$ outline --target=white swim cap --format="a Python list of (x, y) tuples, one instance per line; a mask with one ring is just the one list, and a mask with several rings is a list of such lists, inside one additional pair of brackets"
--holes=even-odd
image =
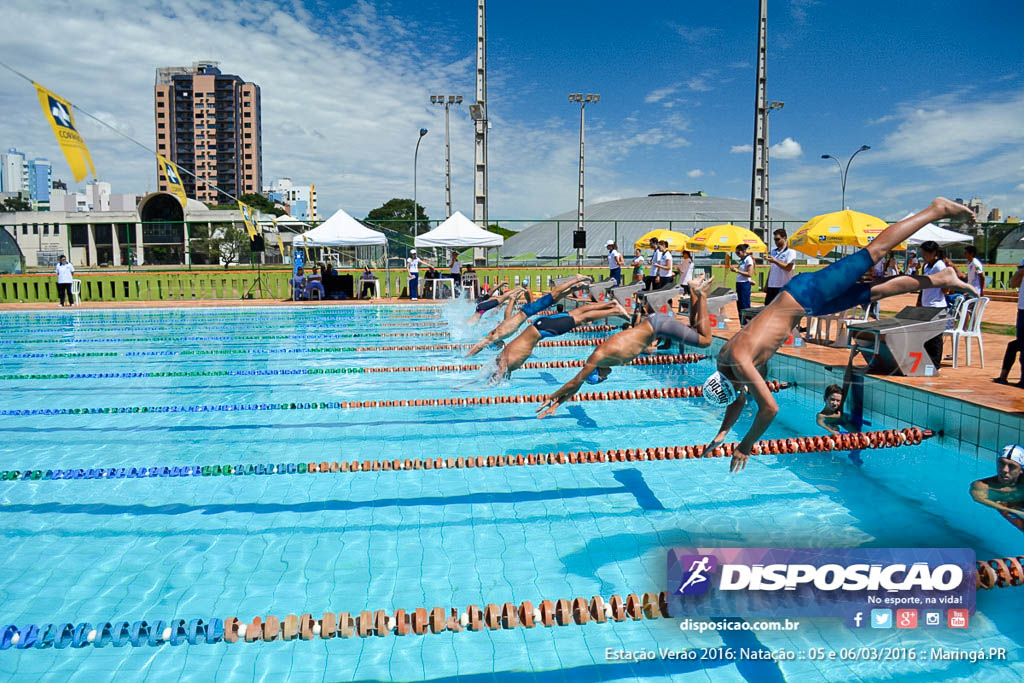
[(1016, 444), (1008, 445), (1003, 448), (1000, 457), (1011, 460), (1024, 468), (1024, 447)]
[(731, 381), (719, 372), (717, 371), (708, 376), (703, 385), (702, 391), (704, 399), (712, 406), (723, 406), (731, 404), (737, 398), (737, 392)]

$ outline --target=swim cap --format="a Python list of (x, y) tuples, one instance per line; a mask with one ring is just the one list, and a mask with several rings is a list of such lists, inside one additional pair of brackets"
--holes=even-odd
[(1024, 447), (1016, 444), (1008, 445), (1003, 448), (1000, 457), (1011, 460), (1024, 468)]
[(731, 381), (717, 371), (708, 376), (703, 385), (702, 391), (704, 399), (710, 404), (714, 406), (723, 406), (731, 404), (736, 398), (737, 394), (736, 390)]
[(585, 382), (589, 384), (598, 384), (606, 380), (612, 369), (608, 368), (597, 368), (585, 378)]

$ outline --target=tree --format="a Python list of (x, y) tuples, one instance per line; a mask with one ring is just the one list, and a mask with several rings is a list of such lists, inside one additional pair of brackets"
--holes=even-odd
[(0, 204), (0, 209), (4, 212), (29, 211), (31, 210), (31, 206), (29, 202), (20, 197), (11, 197), (3, 200)]
[(232, 222), (224, 226), (223, 230), (214, 241), (216, 252), (219, 256), (219, 259), (224, 261), (226, 269), (232, 262), (239, 263), (249, 259), (251, 242), (247, 231)]
[(371, 211), (367, 215), (365, 220), (369, 222), (379, 222), (379, 226), (411, 237), (414, 233), (413, 226), (414, 220), (418, 217), (419, 225), (419, 232), (426, 232), (430, 229), (429, 219), (422, 206), (417, 204), (417, 210), (414, 218), (414, 203), (412, 199), (393, 198), (381, 206)]
[(498, 224), (492, 224), (487, 227), (488, 231), (499, 235), (506, 239), (518, 233), (517, 232), (502, 227)]

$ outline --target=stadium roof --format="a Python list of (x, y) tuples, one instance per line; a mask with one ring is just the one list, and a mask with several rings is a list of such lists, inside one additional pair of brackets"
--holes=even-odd
[[(586, 256), (599, 257), (606, 255), (606, 240), (616, 240), (622, 252), (631, 254), (633, 242), (644, 233), (657, 228), (670, 229), (690, 234), (715, 224), (731, 222), (743, 225), (749, 222), (749, 201), (725, 198), (710, 197), (700, 193), (661, 192), (645, 196), (598, 203), (586, 207), (584, 212), (587, 241)], [(576, 224), (576, 210), (531, 225), (506, 240), (499, 253), (504, 259), (532, 253), (539, 259), (573, 256), (572, 239)], [(781, 211), (772, 210), (772, 221), (792, 221), (784, 225), (791, 233), (803, 222)]]

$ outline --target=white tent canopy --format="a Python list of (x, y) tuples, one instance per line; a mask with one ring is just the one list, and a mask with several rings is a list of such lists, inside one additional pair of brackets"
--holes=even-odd
[(329, 219), (319, 226), (294, 238), (293, 245), (299, 247), (341, 247), (364, 246), (386, 246), (387, 240), (384, 234), (366, 227), (347, 214), (343, 209), (339, 209)]
[(497, 247), (503, 245), (503, 239), (500, 235), (486, 231), (456, 210), (454, 214), (434, 229), (415, 238), (415, 247), (442, 247), (446, 248), (461, 247)]
[[(969, 243), (973, 242), (973, 237), (942, 228), (932, 223), (928, 223), (922, 228), (909, 238), (909, 244), (913, 246), (918, 246), (924, 242), (929, 241), (934, 241), (940, 245), (956, 243)], [(904, 219), (910, 216), (914, 214), (908, 214)]]

